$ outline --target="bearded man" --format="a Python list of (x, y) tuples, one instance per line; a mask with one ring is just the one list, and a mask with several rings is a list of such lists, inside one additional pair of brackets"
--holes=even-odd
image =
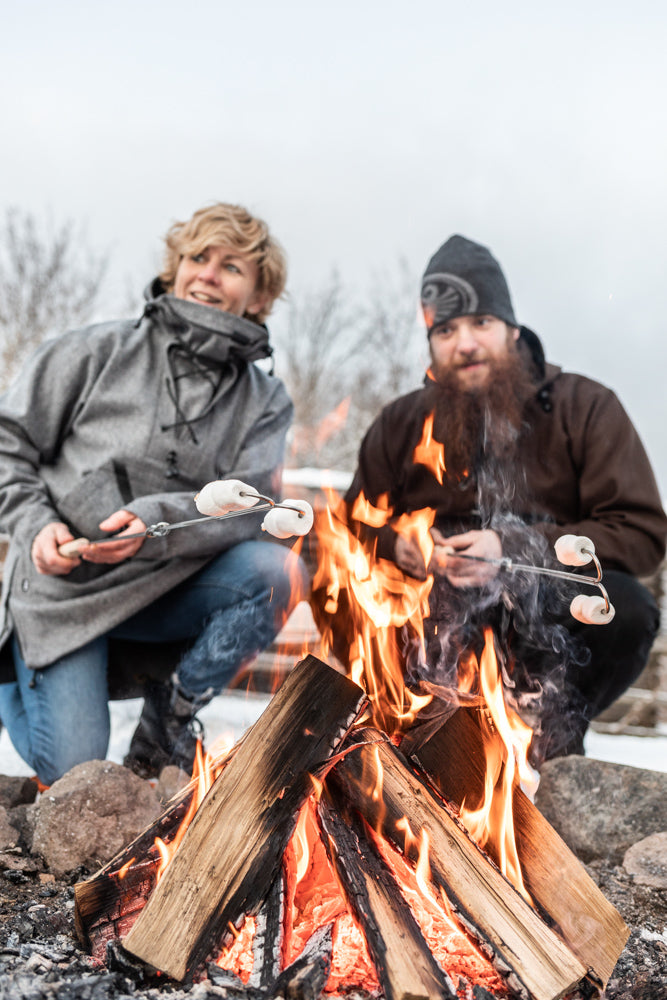
[[(391, 559), (408, 575), (423, 579), (433, 573), (429, 616), (425, 621), (426, 656), (406, 657), (407, 679), (450, 701), (460, 681), (460, 668), (470, 650), (480, 655), (484, 627), (492, 626), (502, 660), (507, 695), (537, 729), (533, 744), (533, 763), (567, 753), (583, 753), (583, 739), (590, 720), (615, 700), (642, 673), (658, 628), (659, 612), (653, 597), (637, 578), (654, 573), (664, 556), (667, 523), (650, 463), (634, 427), (614, 393), (597, 382), (547, 363), (538, 336), (516, 320), (507, 281), (488, 248), (455, 234), (437, 250), (425, 270), (421, 298), (432, 360), (423, 387), (388, 404), (364, 436), (354, 480), (345, 498), (350, 525), (378, 558)], [(593, 541), (616, 617), (604, 626), (579, 623), (568, 613), (575, 593), (596, 593), (588, 588), (526, 573), (510, 573), (497, 565), (502, 557), (527, 564), (558, 567), (552, 544), (563, 534), (584, 535)], [(428, 567), (414, 539), (403, 533), (404, 515), (432, 508), (434, 549)], [(433, 437), (444, 449), (444, 474), (415, 458), (428, 418), (433, 419)], [(352, 509), (361, 493), (372, 504), (391, 511), (391, 519), (380, 529), (354, 520)]]

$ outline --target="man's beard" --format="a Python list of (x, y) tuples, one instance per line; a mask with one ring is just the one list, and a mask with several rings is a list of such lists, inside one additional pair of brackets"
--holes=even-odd
[(462, 387), (455, 371), (438, 372), (438, 381), (429, 384), (428, 391), (433, 401), (435, 438), (444, 445), (444, 457), (448, 476), (454, 480), (496, 478), (496, 472), (511, 475), (517, 465), (518, 447), (525, 403), (536, 388), (519, 350), (511, 343), (506, 358), (498, 360), (490, 359), (488, 377), (482, 386), (471, 388)]

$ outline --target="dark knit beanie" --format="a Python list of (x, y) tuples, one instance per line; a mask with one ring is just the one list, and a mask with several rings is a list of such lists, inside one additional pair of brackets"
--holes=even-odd
[(453, 235), (439, 248), (428, 263), (422, 282), (421, 301), (428, 333), (436, 326), (455, 317), (470, 315), (492, 315), (513, 326), (519, 325), (515, 317), (508, 286), (499, 264), (487, 248), (459, 235)]

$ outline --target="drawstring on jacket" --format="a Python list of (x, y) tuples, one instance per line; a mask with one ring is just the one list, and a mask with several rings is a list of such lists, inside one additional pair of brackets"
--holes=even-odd
[[(215, 404), (225, 370), (231, 367), (228, 362), (220, 362), (190, 348), (180, 340), (168, 345), (167, 356), (169, 372), (165, 380), (167, 391), (175, 409), (176, 419), (171, 423), (161, 425), (162, 431), (186, 427), (193, 444), (197, 445), (199, 441), (192, 427), (193, 424), (205, 418), (211, 411)], [(208, 401), (196, 415), (188, 417), (181, 408), (179, 401), (179, 388), (181, 380), (189, 378), (198, 378), (210, 383), (210, 393)], [(180, 360), (183, 370), (178, 370)]]
[[(173, 338), (167, 345), (167, 365), (169, 372), (165, 379), (166, 389), (175, 410), (175, 421), (161, 425), (162, 431), (186, 429), (192, 443), (198, 446), (199, 440), (192, 425), (206, 418), (216, 406), (225, 382), (253, 361), (272, 357), (273, 351), (269, 343), (267, 327), (246, 319), (176, 298), (166, 292), (160, 280), (156, 279), (146, 292), (152, 297), (146, 302), (141, 319), (136, 324), (155, 315), (162, 315)], [(181, 389), (184, 379), (202, 380), (208, 383), (210, 391), (199, 411), (190, 416), (185, 411)], [(194, 346), (201, 338), (201, 330), (220, 341), (207, 340), (213, 344), (212, 354)]]

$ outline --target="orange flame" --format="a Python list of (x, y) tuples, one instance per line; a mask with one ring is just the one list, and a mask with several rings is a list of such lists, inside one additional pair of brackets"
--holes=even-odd
[(284, 968), (298, 958), (314, 931), (333, 922), (333, 943), (331, 969), (325, 989), (326, 993), (337, 992), (342, 985), (347, 989), (374, 989), (379, 985), (362, 932), (352, 914), (330, 863), (321, 837), (316, 814), (315, 800), (312, 795), (302, 809), (297, 824), (297, 831), (287, 846), (283, 860), (286, 891), (286, 913), (282, 963)]
[[(335, 652), (349, 674), (369, 695), (371, 723), (396, 741), (432, 698), (420, 697), (406, 687), (403, 676), (405, 643), (409, 642), (424, 656), (424, 620), (428, 615), (433, 577), (426, 572), (422, 581), (406, 574), (393, 562), (379, 558), (369, 538), (388, 525), (417, 548), (428, 568), (434, 548), (430, 532), (435, 514), (430, 508), (396, 517), (386, 493), (372, 503), (361, 493), (351, 511), (353, 521), (363, 526), (358, 533), (350, 528), (347, 509), (331, 489), (327, 491), (328, 507), (315, 512), (319, 557), (312, 589), (325, 592), (324, 606), (337, 625), (322, 629), (322, 653)], [(371, 992), (379, 986), (362, 932), (351, 913), (326, 852), (316, 815), (316, 803), (322, 792), (322, 782), (311, 775), (314, 791), (301, 811), (284, 855), (285, 911), (282, 968), (295, 961), (316, 929), (333, 923), (333, 956), (327, 992), (360, 988)], [(484, 801), (477, 809), (461, 809), (461, 819), (480, 846), (492, 845), (501, 869), (530, 903), (522, 878), (512, 823), (512, 798), (514, 785), (528, 776), (527, 752), (532, 734), (515, 713), (506, 709), (492, 632), (487, 629), (480, 663), (471, 655), (459, 664), (459, 691), (483, 696), (493, 725), (493, 737), (486, 740), (487, 764)], [(377, 831), (371, 834), (380, 855), (392, 871), (430, 947), (443, 968), (452, 969), (452, 955), (461, 974), (502, 997), (507, 994), (489, 964), (464, 935), (442, 889), (436, 890), (431, 881), (428, 829), (412, 833), (406, 817), (397, 826), (404, 836), (405, 856), (417, 857), (414, 868)], [(194, 814), (228, 758), (228, 747), (214, 761), (198, 752), (192, 783), (194, 792), (188, 813), (170, 844), (155, 840), (160, 856), (159, 878), (181, 841)], [(246, 983), (252, 969), (252, 940), (256, 923), (252, 917), (229, 929), (234, 939), (217, 962), (236, 972)], [(442, 483), (445, 470), (444, 447), (433, 438), (433, 414), (428, 417), (412, 457)], [(376, 802), (382, 802), (382, 766), (376, 748), (374, 773), (363, 776), (366, 793)]]
[(313, 452), (318, 455), (326, 443), (342, 429), (347, 421), (352, 398), (348, 396), (343, 399), (317, 423), (313, 424), (297, 422), (293, 427), (291, 448), (291, 458), (296, 459), (305, 453)]
[(414, 871), (404, 855), (397, 850), (385, 839), (375, 834), (371, 834), (376, 849), (395, 877), (400, 887), (401, 893), (410, 908), (435, 959), (455, 982), (459, 975), (484, 988), (495, 997), (507, 997), (507, 989), (487, 958), (483, 955), (458, 923), (445, 893), (441, 886), (435, 895), (433, 885), (429, 883), (428, 833), (423, 829), (419, 838), (415, 837), (406, 821), (400, 827), (406, 832), (406, 849), (409, 838), (419, 845), (419, 857)]
[(479, 808), (471, 811), (462, 806), (461, 818), (469, 833), (483, 847), (493, 844), (500, 869), (528, 902), (533, 903), (524, 884), (516, 843), (513, 816), (513, 791), (516, 782), (521, 779), (528, 783), (535, 777), (526, 759), (533, 731), (505, 704), (502, 682), (495, 651), (492, 631), (488, 627), (485, 631), (485, 643), (481, 658), (479, 672), (481, 690), (496, 734), (485, 739), (486, 767), (484, 800)]
[(128, 861), (118, 870), (117, 875), (118, 879), (123, 879), (126, 875), (130, 868), (132, 867), (137, 858), (133, 857)]
[[(379, 728), (390, 734), (411, 722), (417, 713), (432, 699), (409, 692), (404, 683), (399, 631), (405, 627), (413, 641), (423, 647), (423, 620), (428, 614), (428, 597), (432, 584), (432, 576), (422, 581), (408, 576), (393, 562), (375, 558), (374, 552), (348, 528), (345, 508), (333, 491), (329, 491), (329, 504), (325, 510), (317, 512), (318, 565), (313, 584), (314, 589), (322, 588), (326, 590), (325, 610), (332, 615), (343, 609), (348, 617), (347, 647), (341, 652), (351, 677), (366, 691), (371, 702), (373, 717)], [(429, 533), (433, 518), (432, 510), (425, 510), (397, 520), (396, 527), (406, 533), (418, 545), (426, 564), (430, 559), (434, 546)], [(365, 524), (376, 527), (386, 524), (392, 513), (382, 497), (377, 508), (361, 494), (353, 508)], [(332, 627), (323, 627), (323, 650), (326, 655), (340, 641), (340, 633), (336, 624), (336, 636)]]
[(421, 438), (413, 453), (413, 460), (415, 464), (424, 465), (433, 475), (442, 486), (446, 469), (444, 451), (444, 446), (433, 437), (434, 416), (432, 412), (426, 417)]
[(315, 445), (319, 449), (334, 435), (343, 428), (347, 420), (352, 397), (348, 396), (343, 399), (338, 405), (323, 418), (317, 427), (315, 433)]
[[(316, 521), (319, 548), (314, 590), (326, 591), (325, 609), (332, 621), (321, 623), (324, 653), (330, 650), (340, 659), (354, 681), (366, 691), (371, 703), (371, 723), (391, 736), (401, 733), (431, 699), (418, 699), (404, 684), (405, 645), (409, 642), (425, 657), (423, 622), (429, 613), (429, 597), (434, 578), (426, 573), (423, 581), (407, 575), (393, 562), (377, 557), (374, 539), (387, 525), (418, 549), (427, 568), (433, 552), (432, 527), (435, 512), (429, 508), (396, 517), (386, 493), (372, 504), (362, 492), (352, 504), (350, 522), (345, 504), (329, 490), (329, 506)], [(512, 790), (517, 779), (525, 783), (534, 777), (526, 761), (532, 732), (515, 713), (506, 709), (491, 630), (487, 630), (480, 664), (473, 653), (463, 657), (459, 665), (459, 694), (484, 699), (498, 736), (487, 742), (488, 762), (484, 802), (478, 809), (465, 811), (466, 826), (481, 845), (492, 844), (500, 868), (527, 899), (514, 836)], [(413, 454), (414, 462), (426, 466), (441, 484), (445, 470), (444, 447), (433, 438), (433, 413), (425, 421), (420, 441)]]

